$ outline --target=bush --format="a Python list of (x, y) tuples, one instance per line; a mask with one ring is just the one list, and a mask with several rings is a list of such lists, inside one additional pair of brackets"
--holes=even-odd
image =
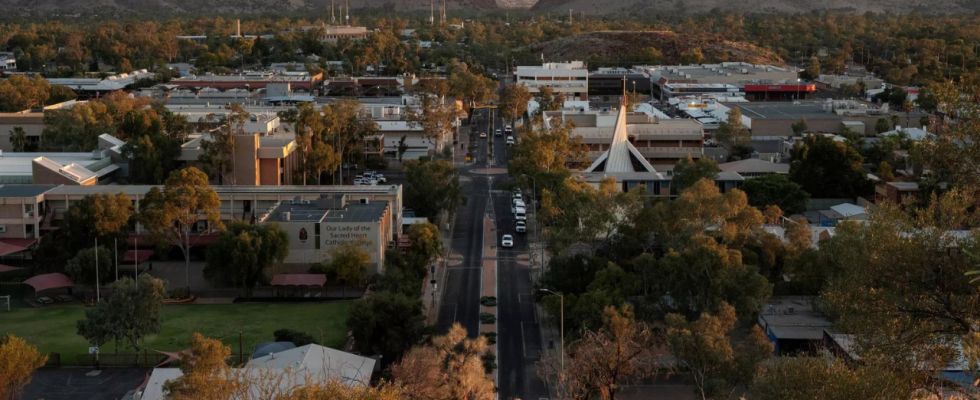
[(301, 332), (285, 328), (274, 331), (274, 337), (276, 342), (291, 342), (298, 347), (315, 343), (315, 339), (310, 335), (304, 332)]
[(481, 305), (485, 306), (492, 307), (497, 305), (497, 300), (495, 296), (483, 296), (480, 301)]
[(493, 332), (487, 332), (481, 334), (487, 338), (487, 342), (490, 346), (496, 344), (497, 340), (497, 333)]
[(491, 374), (497, 368), (496, 357), (493, 351), (488, 350), (485, 354), (481, 356), (486, 374)]
[(190, 293), (188, 288), (183, 287), (181, 288), (175, 288), (168, 291), (167, 298), (169, 299), (180, 300), (190, 298)]
[(486, 324), (492, 324), (496, 322), (496, 318), (494, 314), (490, 313), (481, 313), (480, 316), (481, 323)]

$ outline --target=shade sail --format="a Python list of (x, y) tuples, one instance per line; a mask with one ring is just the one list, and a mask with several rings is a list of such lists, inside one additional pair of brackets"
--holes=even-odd
[(26, 250), (37, 241), (34, 239), (4, 238), (6, 239), (0, 239), (0, 256), (18, 253)]
[(129, 250), (124, 255), (123, 262), (128, 264), (133, 262), (142, 263), (154, 255), (154, 251), (150, 250)]
[(24, 269), (23, 268), (15, 267), (4, 265), (0, 265), (0, 273), (5, 272), (20, 270)]
[(38, 275), (24, 281), (23, 283), (31, 286), (38, 292), (49, 289), (75, 286), (75, 283), (65, 275), (60, 273), (51, 273), (49, 274)]
[(277, 286), (323, 286), (326, 282), (326, 275), (322, 274), (275, 274), (272, 280), (272, 285)]

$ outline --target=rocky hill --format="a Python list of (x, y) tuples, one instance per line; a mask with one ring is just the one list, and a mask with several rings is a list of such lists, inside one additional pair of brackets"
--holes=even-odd
[[(141, 15), (178, 14), (255, 13), (278, 12), (299, 12), (308, 11), (325, 12), (331, 4), (331, 0), (0, 0), (0, 8), (11, 14), (42, 13), (81, 14), (100, 14), (111, 15), (118, 14)], [(429, 10), (430, 0), (355, 0), (350, 2), (351, 10), (366, 9), (383, 9), (389, 11)], [(493, 10), (499, 8), (496, 0), (447, 0), (447, 7), (451, 10)], [(514, 3), (527, 3), (527, 0), (505, 0)], [(337, 7), (343, 5), (344, 0), (334, 0)], [(443, 0), (436, 0), (437, 7)]]
[(575, 13), (600, 14), (685, 13), (706, 12), (716, 8), (728, 11), (774, 13), (804, 13), (816, 10), (834, 10), (844, 12), (864, 13), (869, 11), (877, 13), (906, 13), (915, 11), (925, 13), (959, 13), (976, 11), (980, 6), (980, 2), (973, 0), (812, 0), (808, 1), (790, 0), (764, 0), (749, 3), (727, 0), (540, 0), (531, 10), (539, 11), (564, 12), (573, 9)]
[(680, 64), (680, 54), (694, 48), (701, 48), (705, 62), (727, 61), (742, 61), (758, 64), (780, 65), (784, 62), (775, 54), (751, 44), (713, 39), (701, 39), (669, 32), (631, 31), (604, 31), (588, 33), (533, 45), (529, 48), (534, 55), (543, 53), (546, 59), (556, 61), (584, 60), (594, 55), (607, 60), (634, 61), (628, 59), (629, 55), (639, 54), (640, 50), (651, 47), (658, 49), (663, 55), (663, 62), (669, 64)]

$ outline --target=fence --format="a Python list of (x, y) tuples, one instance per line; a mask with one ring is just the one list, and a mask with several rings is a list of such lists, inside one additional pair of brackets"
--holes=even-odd
[[(102, 367), (153, 367), (158, 365), (167, 360), (168, 356), (163, 354), (155, 353), (150, 353), (145, 350), (142, 354), (138, 353), (118, 354), (114, 353), (98, 354), (98, 365)], [(77, 355), (76, 362), (78, 366), (96, 366), (96, 356), (87, 354)]]

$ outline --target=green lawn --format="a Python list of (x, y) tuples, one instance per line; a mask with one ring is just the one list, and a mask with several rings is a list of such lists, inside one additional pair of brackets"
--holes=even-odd
[[(244, 332), (244, 351), (246, 358), (257, 343), (273, 340), (273, 332), (278, 329), (289, 328), (311, 334), (325, 346), (339, 348), (344, 344), (347, 330), (345, 323), (351, 303), (347, 302), (312, 304), (246, 304), (224, 305), (182, 305), (164, 306), (162, 333), (145, 338), (145, 346), (150, 349), (176, 351), (188, 348), (193, 332), (199, 332), (207, 337), (221, 338), (226, 345), (232, 346), (233, 353), (238, 354), (238, 331)], [(44, 353), (61, 352), (63, 365), (74, 365), (77, 354), (86, 354), (89, 345), (86, 340), (76, 334), (76, 321), (84, 317), (85, 306), (54, 306), (43, 308), (19, 308), (8, 312), (0, 311), (0, 335), (11, 333), (28, 341)], [(111, 353), (115, 351), (114, 343), (102, 347), (102, 353)], [(120, 346), (119, 352), (130, 352)]]

